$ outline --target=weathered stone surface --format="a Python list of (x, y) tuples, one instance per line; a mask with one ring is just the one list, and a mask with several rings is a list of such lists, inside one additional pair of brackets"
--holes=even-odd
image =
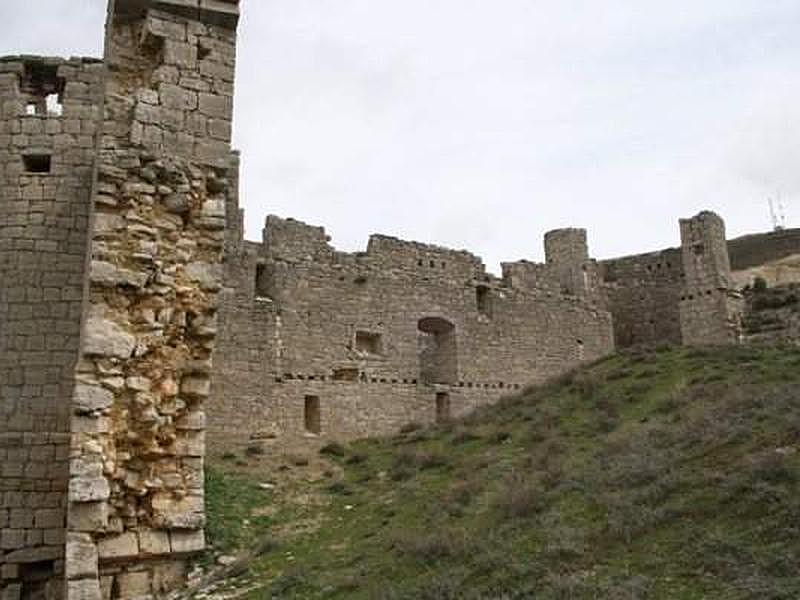
[(69, 533), (66, 540), (66, 556), (65, 558), (66, 570), (65, 576), (69, 579), (97, 578), (98, 574), (98, 556), (97, 547), (91, 535), (87, 534)]
[(153, 494), (152, 505), (154, 513), (154, 522), (164, 529), (198, 530), (202, 528), (205, 523), (203, 496), (188, 495), (182, 498), (176, 498), (168, 492)]
[(132, 572), (120, 574), (116, 579), (118, 588), (118, 593), (120, 598), (143, 598), (150, 595), (151, 591), (150, 574), (147, 572)]
[(80, 476), (71, 478), (69, 484), (69, 497), (72, 502), (78, 502), (82, 503), (89, 502), (97, 502), (107, 500), (110, 496), (110, 487), (107, 479), (102, 476)]
[(67, 582), (67, 600), (103, 600), (98, 579), (80, 579)]
[(222, 278), (222, 270), (221, 265), (210, 264), (203, 262), (193, 262), (186, 266), (185, 273), (189, 280), (200, 284), (202, 290), (215, 291), (220, 290)]
[(139, 553), (138, 535), (132, 531), (115, 536), (108, 537), (100, 539), (97, 545), (99, 559), (135, 558)]
[(136, 346), (136, 338), (116, 323), (104, 317), (101, 310), (96, 310), (89, 314), (85, 327), (84, 351), (87, 355), (123, 359), (130, 358)]
[(69, 530), (77, 532), (86, 532), (103, 531), (108, 525), (109, 512), (107, 503), (101, 501), (90, 503), (77, 503), (72, 505), (69, 512)]
[(208, 377), (200, 376), (190, 376), (184, 378), (181, 383), (181, 393), (187, 396), (194, 397), (207, 397), (210, 392), (210, 380)]
[(114, 394), (109, 390), (99, 386), (81, 383), (76, 384), (73, 396), (73, 400), (75, 404), (75, 409), (80, 412), (92, 412), (109, 408), (112, 404), (114, 399)]
[(203, 531), (189, 531), (187, 532), (175, 531), (170, 533), (171, 544), (172, 552), (180, 554), (183, 553), (194, 553), (203, 551), (205, 548), (205, 539)]
[(103, 261), (92, 261), (91, 278), (93, 283), (103, 286), (118, 286), (116, 285), (128, 286), (139, 289), (147, 282), (148, 274), (118, 267), (110, 263)]
[(147, 529), (139, 530), (140, 549), (143, 554), (150, 555), (163, 555), (171, 553), (169, 534), (167, 531), (163, 531)]

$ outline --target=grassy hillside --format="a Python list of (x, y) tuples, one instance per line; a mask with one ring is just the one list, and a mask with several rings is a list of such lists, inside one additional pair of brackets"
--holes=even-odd
[[(258, 464), (268, 460), (256, 450), (215, 463), (209, 470), (210, 537), (220, 552), (239, 546), (256, 548), (225, 584), (249, 590), (247, 598), (477, 599), (481, 598), (602, 599), (666, 598), (673, 599), (798, 599), (800, 590), (800, 348), (733, 348), (709, 351), (678, 349), (616, 356), (545, 387), (533, 389), (462, 421), (430, 429), (410, 427), (400, 436), (324, 448), (330, 467), (321, 466), (305, 480), (263, 486)], [(298, 474), (318, 463), (303, 457), (284, 460), (283, 472)]]

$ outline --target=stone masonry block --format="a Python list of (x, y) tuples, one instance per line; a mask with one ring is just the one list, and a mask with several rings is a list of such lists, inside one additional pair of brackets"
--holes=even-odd
[(67, 582), (67, 593), (66, 600), (102, 600), (99, 582), (98, 579), (84, 579), (80, 580)]
[(167, 531), (163, 531), (146, 529), (139, 532), (140, 549), (143, 554), (152, 555), (162, 555), (169, 554), (171, 550), (169, 534)]
[(115, 536), (104, 538), (98, 544), (98, 554), (100, 559), (132, 558), (139, 554), (139, 546), (137, 534), (130, 532)]
[(151, 581), (149, 572), (144, 571), (140, 572), (123, 573), (117, 576), (116, 580), (118, 592), (120, 598), (143, 598), (151, 595)]
[(203, 551), (205, 547), (204, 531), (200, 531), (188, 532), (174, 531), (170, 533), (171, 546), (172, 552), (177, 554), (182, 553), (194, 553)]
[(66, 571), (66, 577), (69, 579), (77, 579), (89, 577), (97, 578), (98, 572), (98, 552), (97, 547), (89, 534), (68, 533), (66, 543), (66, 555), (65, 559)]

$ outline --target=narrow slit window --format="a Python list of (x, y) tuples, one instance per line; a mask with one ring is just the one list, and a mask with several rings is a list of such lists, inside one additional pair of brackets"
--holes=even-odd
[(445, 423), (451, 419), (451, 409), (450, 394), (446, 392), (441, 392), (436, 394), (436, 423)]
[(485, 286), (478, 286), (476, 289), (476, 297), (477, 309), (480, 314), (487, 317), (491, 317), (491, 296), (490, 289)]
[(321, 425), (320, 400), (318, 396), (306, 396), (304, 402), (304, 423), (306, 432), (311, 434), (318, 435), (321, 433)]
[(24, 155), (23, 159), (25, 171), (29, 173), (51, 173), (51, 156), (46, 154), (31, 154), (29, 155)]

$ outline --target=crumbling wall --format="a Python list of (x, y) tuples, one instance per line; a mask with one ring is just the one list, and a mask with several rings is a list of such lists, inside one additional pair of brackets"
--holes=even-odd
[(185, 557), (204, 549), (203, 471), (205, 412), (216, 332), (226, 218), (238, 161), (231, 155), (230, 141), (237, 7), (235, 2), (149, 1), (128, 2), (120, 0), (110, 6), (107, 26), (105, 116), (97, 152), (97, 176), (91, 232), (91, 264), (75, 389), (72, 404), (68, 525), (66, 547), (67, 598), (76, 599), (147, 597), (166, 591), (182, 579)]
[(103, 66), (98, 60), (27, 57), (0, 58), (0, 583), (4, 599), (29, 598), (62, 598), (62, 589), (69, 436), (69, 405), (78, 346), (96, 129), (100, 114)]
[(350, 254), (335, 251), (322, 228), (269, 216), (262, 245), (247, 243), (241, 255), (226, 258), (226, 291), (221, 335), (211, 399), (209, 430), (215, 435), (281, 436), (284, 441), (316, 434), (305, 418), (307, 402), (319, 407), (322, 437), (343, 439), (388, 433), (409, 422), (431, 422), (436, 419), (436, 394), (449, 393), (451, 416), (460, 415), (529, 384), (560, 373), (582, 361), (597, 359), (613, 351), (610, 315), (583, 296), (561, 293), (561, 273), (550, 269), (541, 276), (537, 287), (517, 288), (487, 274), (479, 258), (466, 252), (373, 235), (365, 252)]
[(679, 304), (684, 284), (683, 260), (680, 249), (668, 249), (663, 251), (603, 261), (599, 264), (610, 311), (613, 316), (616, 347), (622, 348), (645, 344), (667, 343), (676, 345), (682, 343)]
[(731, 271), (724, 221), (715, 213), (704, 211), (692, 218), (680, 220), (681, 247), (645, 254), (602, 261), (600, 268), (602, 283), (613, 319), (616, 345), (621, 348), (644, 344), (727, 344), (738, 342), (741, 326), (741, 295), (737, 293)]

